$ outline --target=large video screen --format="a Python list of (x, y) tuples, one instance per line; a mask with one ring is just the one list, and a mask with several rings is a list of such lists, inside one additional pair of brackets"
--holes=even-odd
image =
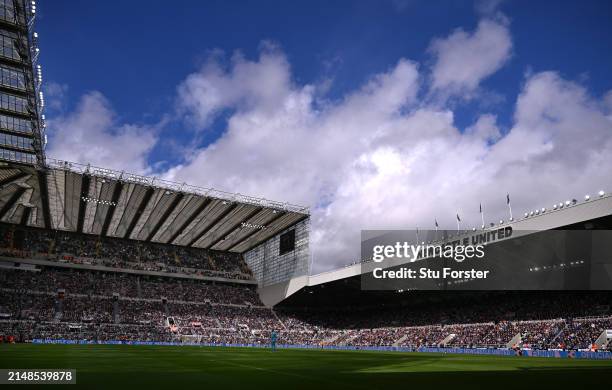
[(286, 232), (281, 235), (279, 241), (279, 255), (282, 255), (291, 252), (295, 249), (295, 229)]

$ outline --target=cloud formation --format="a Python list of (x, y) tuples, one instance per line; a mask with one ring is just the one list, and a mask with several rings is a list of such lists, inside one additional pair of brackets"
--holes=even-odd
[(476, 30), (471, 33), (459, 28), (447, 37), (433, 40), (429, 49), (435, 60), (431, 73), (432, 81), (431, 87), (434, 92), (441, 92), (445, 94), (454, 94), (461, 93), (466, 94), (475, 90), (483, 80), (502, 67), (510, 58), (512, 51), (512, 41), (506, 20), (501, 16), (495, 19), (487, 18), (480, 21)]
[(258, 63), (246, 60), (240, 53), (236, 53), (231, 60), (231, 68), (227, 72), (220, 61), (222, 53), (215, 53), (203, 67), (196, 73), (189, 75), (178, 89), (179, 105), (181, 112), (187, 114), (198, 127), (202, 128), (209, 124), (211, 119), (222, 110), (229, 107), (251, 108), (255, 107), (259, 110), (272, 110), (279, 104), (289, 91), (290, 86), (290, 74), (289, 65), (285, 57), (278, 54), (278, 49), (271, 44), (263, 42), (260, 57)]
[(144, 174), (149, 172), (147, 157), (157, 140), (155, 129), (151, 127), (142, 127), (135, 125), (117, 123), (116, 116), (109, 103), (100, 92), (91, 92), (82, 97), (75, 110), (64, 115), (57, 116), (48, 121), (48, 132), (50, 139), (46, 152), (48, 156), (58, 159), (91, 164), (102, 167)]
[[(192, 160), (168, 173), (171, 177), (239, 192), (312, 205), (312, 238), (316, 272), (358, 259), (360, 229), (385, 228), (433, 228), (434, 217), (444, 226), (452, 228), (458, 211), (466, 227), (480, 226), (478, 206), (482, 201), (487, 221), (508, 219), (505, 197), (509, 191), (516, 214), (532, 207), (549, 207), (555, 202), (589, 191), (593, 193), (606, 183), (612, 172), (612, 131), (602, 103), (591, 97), (583, 87), (552, 72), (537, 73), (528, 77), (515, 103), (514, 121), (510, 129), (501, 132), (493, 113), (483, 113), (466, 129), (457, 129), (451, 108), (425, 104), (416, 97), (429, 89), (472, 90), (507, 59), (511, 46), (506, 26), (483, 20), (474, 34), (454, 31), (447, 39), (435, 41), (437, 61), (432, 68), (432, 85), (423, 84), (418, 64), (402, 58), (391, 68), (374, 76), (361, 87), (337, 101), (319, 101), (313, 85), (298, 85), (291, 81), (289, 64), (281, 51), (263, 52), (257, 61), (237, 60), (227, 70), (210, 72), (210, 65), (185, 80), (178, 90), (196, 91), (198, 86), (211, 84), (231, 86), (224, 94), (233, 98), (210, 104), (210, 92), (205, 88), (198, 93), (180, 94), (181, 104), (192, 109), (191, 116), (210, 118), (212, 111), (233, 109), (224, 135), (213, 144), (198, 151)], [(264, 82), (234, 83), (262, 73), (272, 80), (274, 104), (268, 99), (259, 99), (253, 83)], [(445, 69), (450, 60), (466, 62), (467, 71)], [(468, 57), (457, 54), (467, 50)], [(495, 45), (494, 53), (486, 53)]]

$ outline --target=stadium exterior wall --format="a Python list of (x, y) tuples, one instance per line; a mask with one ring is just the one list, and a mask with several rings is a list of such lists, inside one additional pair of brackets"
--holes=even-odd
[[(253, 274), (259, 285), (263, 287), (276, 284), (297, 277), (308, 275), (308, 268), (310, 255), (309, 246), (309, 236), (310, 220), (307, 218), (279, 232), (258, 246), (244, 253), (244, 260), (249, 266)], [(285, 233), (289, 233), (294, 231), (294, 248), (286, 253), (281, 253), (280, 246), (281, 238)]]
[[(522, 216), (517, 220), (492, 227), (489, 229), (498, 229), (504, 226), (511, 226), (516, 231), (544, 231), (604, 217), (612, 214), (612, 194), (605, 195), (576, 202), (562, 208), (553, 209), (549, 208), (539, 214), (526, 217)], [(360, 262), (348, 266), (307, 277), (305, 283), (303, 277), (295, 278), (267, 288), (260, 288), (260, 294), (266, 306), (273, 306), (287, 298), (304, 287), (323, 284), (360, 275), (366, 271)]]

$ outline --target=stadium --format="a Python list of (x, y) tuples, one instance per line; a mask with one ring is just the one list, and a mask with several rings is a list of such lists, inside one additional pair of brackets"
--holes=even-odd
[[(445, 243), (482, 240), (494, 252), (505, 279), (483, 280), (482, 271), (452, 271), (452, 281), (417, 287), (374, 280), (378, 267), (382, 276), (432, 261), (398, 260), (380, 265), (365, 255), (359, 262), (322, 273), (312, 274), (311, 215), (310, 207), (234, 193), (86, 164), (54, 159), (46, 155), (45, 115), (36, 34), (32, 28), (37, 9), (35, 1), (1, 0), (0, 29), (2, 36), (0, 96), (0, 369), (13, 370), (72, 370), (82, 388), (196, 386), (236, 388), (382, 388), (394, 386), (517, 387), (601, 386), (610, 383), (612, 368), (612, 264), (609, 232), (612, 228), (612, 195), (604, 189), (584, 198), (574, 194), (548, 208), (538, 207), (515, 218), (468, 230), (453, 231), (428, 231), (416, 231), (417, 241)], [(543, 251), (545, 240), (553, 240), (564, 250)], [(372, 246), (373, 237), (364, 238), (361, 245)]]

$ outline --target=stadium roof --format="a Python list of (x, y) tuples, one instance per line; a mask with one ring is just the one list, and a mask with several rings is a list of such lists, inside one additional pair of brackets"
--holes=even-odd
[(47, 159), (47, 168), (42, 170), (11, 164), (0, 165), (0, 221), (34, 227), (43, 227), (81, 233), (243, 253), (260, 244), (277, 233), (310, 216), (308, 207), (284, 203), (180, 183), (97, 167), (64, 161)]

